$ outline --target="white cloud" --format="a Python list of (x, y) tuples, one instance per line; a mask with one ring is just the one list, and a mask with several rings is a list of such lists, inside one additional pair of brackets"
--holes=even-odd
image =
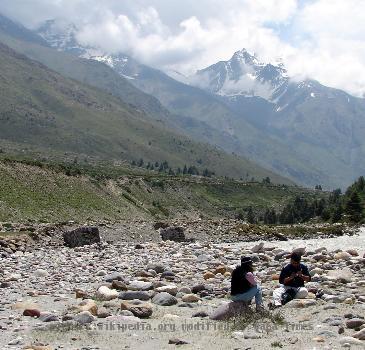
[(365, 23), (363, 15), (365, 11), (365, 0), (318, 0), (307, 5), (297, 15), (293, 36), (298, 35), (298, 43), (292, 53), (285, 59), (291, 73), (316, 79), (329, 86), (340, 88), (360, 96), (365, 93), (365, 75), (361, 73), (365, 71)]
[(297, 76), (316, 79), (327, 85), (344, 89), (359, 96), (365, 92), (365, 75), (361, 74), (365, 69), (365, 22), (362, 15), (365, 11), (365, 0), (359, 0), (202, 0), (122, 0), (18, 0), (0, 0), (0, 11), (31, 27), (37, 26), (40, 22), (50, 18), (66, 19), (77, 23), (80, 30), (77, 36), (82, 43), (96, 45), (110, 52), (123, 51), (143, 62), (162, 69), (180, 71), (186, 74), (221, 60), (229, 59), (235, 51), (245, 48), (257, 53), (259, 57), (269, 61), (281, 55), (290, 73)]
[[(121, 50), (132, 55), (143, 62), (160, 68), (172, 70), (179, 70), (186, 74), (190, 73), (194, 70), (214, 63), (218, 60), (228, 59), (234, 52), (245, 47), (259, 52), (264, 56), (270, 56), (274, 50), (276, 54), (280, 42), (272, 30), (263, 26), (265, 22), (275, 23), (287, 20), (296, 11), (296, 0), (277, 0), (243, 1), (231, 0), (224, 2), (213, 0), (200, 0), (199, 9), (206, 9), (205, 14), (198, 11), (189, 13), (183, 11), (187, 17), (183, 18), (177, 16), (176, 26), (165, 24), (166, 13), (162, 9), (159, 1), (155, 2), (156, 7), (140, 7), (135, 11), (133, 16), (117, 15), (106, 16), (97, 23), (93, 22), (83, 27), (78, 37), (82, 43), (90, 45), (98, 44), (108, 51), (116, 51)], [(186, 3), (179, 5), (175, 2), (177, 14), (181, 8), (188, 6)], [(195, 5), (191, 10), (197, 10)]]

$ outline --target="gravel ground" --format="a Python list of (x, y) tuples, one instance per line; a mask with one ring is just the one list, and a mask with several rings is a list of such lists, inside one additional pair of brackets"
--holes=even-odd
[[(278, 242), (264, 242), (264, 246), (259, 249), (258, 243), (216, 244), (204, 241), (192, 243), (160, 242), (143, 242), (139, 245), (122, 241), (71, 249), (63, 247), (41, 247), (30, 252), (18, 252), (0, 260), (0, 349), (63, 349), (78, 350), (151, 349), (171, 349), (178, 347), (185, 349), (269, 349), (277, 348), (290, 349), (364, 349), (365, 341), (353, 337), (360, 331), (365, 339), (365, 292), (364, 227), (360, 234), (332, 239)], [(286, 324), (273, 324), (264, 319), (259, 319), (257, 323), (246, 328), (224, 329), (228, 323), (220, 321), (210, 321), (207, 316), (221, 304), (229, 301), (230, 272), (239, 261), (241, 255), (251, 255), (255, 261), (257, 274), (262, 282), (265, 304), (269, 301), (273, 290), (278, 285), (275, 276), (286, 262), (285, 252), (304, 246), (308, 249), (303, 259), (310, 269), (314, 279), (308, 286), (312, 292), (323, 288), (324, 296), (319, 300), (311, 293), (307, 299), (290, 302), (279, 310)], [(112, 279), (120, 279), (118, 287), (129, 291), (147, 289), (142, 294), (147, 297), (144, 311), (153, 312), (147, 318), (139, 319), (133, 316), (132, 308), (116, 291), (117, 284), (109, 282), (111, 274), (116, 274)], [(156, 304), (154, 297), (161, 292), (161, 287), (168, 290), (167, 299), (173, 298), (173, 306), (163, 306)], [(96, 304), (96, 309), (89, 308), (90, 314), (80, 313), (82, 298)], [(25, 309), (39, 312), (34, 318), (23, 315)], [(120, 312), (121, 303), (128, 306), (128, 311)], [(185, 345), (173, 345), (177, 338)], [(199, 285), (203, 285), (202, 291), (193, 290)], [(100, 286), (107, 287), (105, 292), (100, 293)], [(202, 312), (199, 317), (192, 317), (196, 312)], [(75, 289), (81, 298), (76, 299)], [(112, 298), (107, 301), (102, 298)]]

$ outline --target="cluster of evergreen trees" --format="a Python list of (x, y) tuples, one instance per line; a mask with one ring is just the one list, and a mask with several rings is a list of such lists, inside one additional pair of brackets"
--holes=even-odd
[[(327, 199), (310, 199), (298, 196), (288, 204), (279, 212), (273, 209), (268, 209), (263, 213), (255, 213), (253, 209), (249, 207), (246, 213), (246, 220), (251, 223), (256, 223), (261, 222), (265, 224), (287, 224), (304, 223), (316, 218), (326, 222), (336, 222), (365, 223), (365, 177), (360, 177), (355, 183), (348, 188), (344, 194), (338, 189), (331, 192)], [(316, 190), (322, 190), (322, 188), (316, 187)]]
[(349, 221), (356, 222), (364, 222), (365, 220), (364, 204), (365, 200), (365, 178), (362, 176), (352, 185), (348, 188), (345, 194), (344, 208), (344, 212), (347, 217)]
[[(169, 175), (200, 175), (206, 177), (211, 177), (215, 175), (215, 172), (208, 170), (207, 168), (200, 172), (197, 167), (184, 165), (184, 167), (175, 169), (170, 166), (166, 160), (160, 163), (158, 162), (153, 163), (149, 162), (145, 163), (142, 157), (140, 160), (131, 162), (131, 165), (145, 168), (151, 170), (157, 171), (161, 173), (165, 173)], [(201, 159), (200, 161), (197, 162), (201, 163)]]

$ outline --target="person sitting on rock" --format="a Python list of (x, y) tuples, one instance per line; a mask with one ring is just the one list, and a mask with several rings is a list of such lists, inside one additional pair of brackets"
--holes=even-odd
[(290, 255), (291, 260), (289, 264), (282, 269), (279, 279), (280, 287), (275, 289), (273, 293), (273, 302), (269, 305), (275, 307), (285, 304), (291, 300), (295, 298), (302, 299), (306, 298), (308, 294), (308, 290), (304, 287), (304, 283), (310, 281), (311, 279), (307, 266), (301, 263), (301, 255), (295, 252)]
[(261, 311), (263, 308), (261, 287), (258, 283), (258, 281), (253, 273), (253, 262), (250, 257), (241, 257), (241, 265), (237, 266), (232, 273), (231, 284), (231, 300), (236, 301), (250, 302), (255, 297), (256, 309), (257, 311)]

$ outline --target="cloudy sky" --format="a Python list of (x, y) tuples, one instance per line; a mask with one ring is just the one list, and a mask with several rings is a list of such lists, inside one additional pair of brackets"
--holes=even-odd
[(268, 62), (281, 57), (288, 68), (289, 74), (298, 78), (314, 78), (326, 85), (343, 89), (358, 96), (365, 95), (365, 0), (177, 0), (0, 0), (0, 11), (30, 28), (35, 28), (47, 19), (56, 18), (62, 23), (72, 21), (79, 27), (78, 38), (82, 43), (100, 47), (109, 52), (125, 52), (145, 63), (166, 70), (176, 70), (188, 74), (221, 60), (228, 60), (235, 51), (245, 48)]

